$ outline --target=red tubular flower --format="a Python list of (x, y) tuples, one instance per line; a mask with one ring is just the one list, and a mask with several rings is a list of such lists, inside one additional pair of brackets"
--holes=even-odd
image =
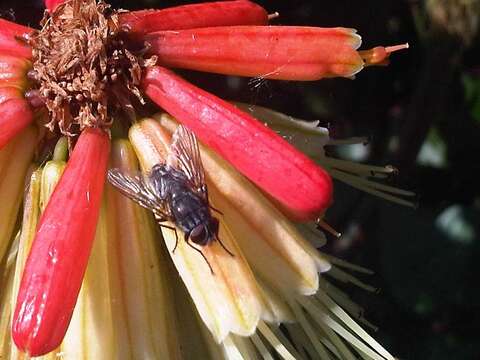
[(144, 81), (144, 89), (149, 97), (168, 112), (190, 128), (202, 141), (220, 154), (253, 182), (276, 200), (294, 217), (299, 220), (311, 220), (317, 218), (332, 202), (332, 183), (328, 174), (302, 153), (294, 148), (274, 132), (253, 118), (226, 102), (194, 86), (162, 67), (154, 67), (147, 71)]
[[(11, 139), (31, 122), (33, 118), (33, 114), (26, 100), (19, 98), (10, 98), (6, 101), (4, 89), (0, 89), (0, 149), (2, 149)], [(7, 88), (8, 90), (13, 92), (12, 88)]]
[(27, 83), (26, 74), (29, 69), (31, 65), (30, 61), (24, 58), (20, 57), (13, 56), (0, 53), (0, 87), (7, 86), (12, 86), (22, 88), (26, 88)]
[(283, 26), (230, 26), (224, 27), (183, 30), (172, 32), (164, 31), (146, 35), (146, 39), (152, 45), (151, 52), (159, 56), (159, 61), (162, 65), (218, 73), (245, 76), (258, 76), (271, 79), (296, 80), (316, 80), (326, 77), (340, 76), (351, 77), (363, 68), (364, 62), (361, 55), (355, 50), (361, 45), (361, 39), (353, 29), (340, 28), (291, 27)]
[(343, 28), (296, 27), (278, 26), (229, 26), (221, 27), (183, 30), (172, 32), (162, 31), (146, 35), (147, 41), (152, 45), (151, 52), (159, 56), (159, 61), (162, 65), (210, 72), (233, 75), (248, 76), (258, 76), (271, 79), (296, 80), (318, 80), (325, 77), (350, 77), (357, 73), (366, 65), (381, 64), (391, 52), (405, 48), (406, 45), (394, 47), (375, 47), (375, 57), (369, 51), (359, 52), (355, 50), (361, 45), (361, 39), (353, 29)]
[(0, 105), (5, 102), (12, 99), (17, 98), (21, 98), (21, 94), (22, 94), (21, 90), (15, 87), (0, 87)]
[(180, 6), (158, 10), (149, 10), (135, 11), (119, 15), (121, 23), (129, 28), (133, 33), (142, 34), (165, 30), (175, 30), (221, 26), (246, 25), (266, 25), (268, 22), (268, 14), (261, 6), (246, 0), (213, 2)]
[(14, 55), (27, 58), (31, 58), (31, 49), (24, 43), (20, 39), (32, 32), (32, 29), (21, 25), (16, 24), (0, 18), (0, 53), (7, 53), (11, 55)]
[[(0, 149), (8, 143), (14, 136), (28, 125), (33, 120), (33, 114), (28, 103), (23, 96), (23, 92), (27, 85), (26, 73), (31, 65), (30, 61), (21, 57), (6, 55), (0, 51)], [(2, 46), (1, 39), (2, 32), (0, 30), (0, 47)], [(4, 21), (0, 19), (0, 27)], [(11, 48), (12, 52), (16, 50)]]
[(88, 260), (94, 237), (108, 162), (110, 142), (109, 137), (104, 131), (91, 128), (84, 131), (80, 136), (65, 170), (42, 216), (25, 268), (18, 295), (12, 329), (15, 344), (32, 356), (38, 356), (54, 350), (61, 342), (65, 334), (73, 312)]
[(59, 5), (65, 2), (65, 0), (45, 0), (45, 6), (48, 11), (51, 12)]

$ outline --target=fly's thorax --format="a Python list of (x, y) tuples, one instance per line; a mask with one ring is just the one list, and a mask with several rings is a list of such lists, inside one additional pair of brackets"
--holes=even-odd
[(181, 229), (189, 232), (198, 225), (208, 223), (211, 216), (209, 211), (208, 204), (201, 198), (186, 186), (182, 186), (182, 184), (172, 184), (170, 202), (171, 209), (177, 223), (184, 228)]

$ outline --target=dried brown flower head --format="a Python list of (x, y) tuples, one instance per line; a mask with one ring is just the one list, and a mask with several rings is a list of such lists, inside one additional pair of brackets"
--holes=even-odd
[(147, 60), (142, 59), (143, 50), (130, 41), (125, 30), (119, 25), (118, 11), (112, 10), (109, 5), (102, 1), (88, 0), (71, 0), (57, 7), (51, 15), (47, 13), (42, 21), (42, 29), (30, 37), (29, 42), (33, 50), (33, 71), (29, 74), (36, 82), (39, 94), (50, 113), (50, 121), (47, 126), (53, 131), (57, 125), (61, 133), (71, 136), (78, 134), (84, 127), (96, 127), (107, 128), (111, 125), (113, 113), (121, 108), (128, 113), (134, 111), (129, 99), (133, 93), (142, 103), (143, 99), (138, 87), (141, 79), (142, 68), (155, 64), (155, 57)]

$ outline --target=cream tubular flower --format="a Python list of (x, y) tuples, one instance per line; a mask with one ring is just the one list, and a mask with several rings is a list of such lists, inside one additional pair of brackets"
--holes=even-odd
[(324, 146), (340, 146), (366, 143), (369, 139), (360, 137), (345, 139), (332, 139), (329, 134), (329, 130), (318, 126), (319, 121), (306, 121), (263, 107), (240, 103), (234, 104), (254, 116), (277, 132), (328, 171), (332, 177), (364, 192), (404, 206), (416, 207), (416, 203), (411, 199), (415, 196), (413, 192), (401, 189), (380, 182), (398, 171), (390, 165), (378, 166), (358, 163), (329, 156), (325, 153)]
[[(207, 260), (212, 263), (213, 275), (203, 258), (180, 238), (176, 252), (172, 252), (176, 240), (174, 231), (167, 229), (163, 230), (168, 250), (202, 320), (220, 347), (224, 359), (258, 358), (271, 359), (275, 351), (282, 359), (331, 358), (353, 359), (357, 354), (366, 359), (394, 359), (391, 355), (385, 350), (356, 323), (352, 317), (368, 325), (362, 316), (362, 309), (320, 275), (327, 274), (342, 282), (352, 283), (369, 290), (375, 290), (358, 280), (345, 270), (369, 271), (320, 254), (263, 194), (228, 164), (207, 148), (200, 145), (202, 161), (205, 168), (211, 203), (219, 212), (217, 216), (221, 224), (219, 239), (236, 254), (233, 260), (217, 243), (200, 248)], [(169, 134), (175, 131), (177, 124), (169, 115), (160, 115), (153, 119), (144, 119), (130, 129), (130, 138), (145, 172), (155, 164), (164, 162), (170, 141)], [(242, 280), (236, 268), (230, 265), (235, 261), (241, 261), (241, 267), (251, 265), (254, 272), (245, 280), (248, 285), (253, 278), (254, 287), (262, 290), (259, 298), (265, 310), (251, 333), (235, 332), (231, 321), (236, 319), (227, 312), (241, 307), (236, 299), (221, 291), (232, 279), (239, 290), (238, 282)], [(203, 343), (213, 358), (217, 358), (218, 352), (207, 335)], [(232, 262), (222, 263), (219, 257), (224, 257)], [(342, 305), (351, 315), (340, 308), (337, 303)]]
[[(163, 236), (172, 259), (193, 300), (202, 319), (218, 342), (223, 341), (229, 333), (239, 334), (245, 336), (251, 335), (255, 330), (259, 320), (269, 312), (264, 297), (251, 271), (241, 252), (231, 231), (220, 217), (219, 237), (226, 248), (235, 255), (231, 256), (217, 241), (201, 249), (205, 259), (193, 248), (187, 245), (180, 231), (162, 228)], [(148, 119), (133, 126), (130, 131), (130, 139), (140, 161), (143, 171), (147, 172), (156, 164), (164, 162), (168, 152), (169, 134), (154, 119)], [(173, 252), (178, 237), (178, 246)], [(173, 224), (167, 223), (166, 226), (173, 227)], [(211, 204), (216, 207), (215, 202)]]
[[(210, 191), (214, 202), (218, 202), (223, 214), (221, 218), (225, 221), (235, 234), (239, 234), (238, 240), (249, 261), (262, 278), (270, 282), (284, 291), (307, 295), (314, 294), (318, 288), (318, 272), (324, 272), (330, 270), (330, 265), (314, 247), (306, 241), (292, 224), (260, 191), (241, 175), (230, 165), (206, 147), (201, 146), (202, 160), (211, 182)], [(175, 121), (169, 116), (165, 114), (157, 118), (161, 125), (173, 131), (176, 126)]]
[[(37, 140), (37, 131), (35, 127), (28, 127), (15, 137), (10, 143), (0, 150), (0, 197), (2, 206), (0, 206), (0, 261), (1, 263), (8, 249), (13, 233), (19, 209), (21, 204), (23, 192), (24, 179), (34, 154)], [(11, 161), (11, 156), (15, 156), (14, 161)]]
[[(55, 351), (41, 357), (45, 360), (62, 359), (155, 359), (179, 359), (180, 355), (175, 328), (175, 313), (162, 310), (174, 307), (165, 277), (165, 263), (157, 247), (159, 234), (151, 215), (110, 188), (104, 197), (92, 252), (73, 315), (63, 342)], [(66, 139), (62, 138), (57, 144), (52, 161), (32, 173), (25, 198), (22, 226), (17, 240), (12, 248), (7, 264), (2, 285), (5, 290), (0, 296), (2, 307), (0, 329), (5, 336), (0, 344), (0, 359), (28, 359), (27, 355), (19, 351), (13, 344), (10, 337), (11, 317), (23, 270), (35, 233), (39, 218), (64, 170), (67, 151)], [(135, 155), (127, 141), (117, 141), (112, 152), (112, 163), (120, 168), (129, 169), (137, 167)]]
[[(107, 187), (110, 223), (115, 232), (108, 240), (109, 262), (108, 266), (111, 284), (111, 303), (115, 329), (116, 359), (179, 359), (179, 346), (175, 320), (175, 311), (168, 311), (174, 307), (172, 295), (167, 276), (167, 260), (159, 248), (160, 235), (151, 214), (116, 191), (111, 187)], [(113, 143), (111, 158), (111, 166), (130, 172), (138, 171), (138, 162), (132, 147), (127, 140), (118, 140)]]

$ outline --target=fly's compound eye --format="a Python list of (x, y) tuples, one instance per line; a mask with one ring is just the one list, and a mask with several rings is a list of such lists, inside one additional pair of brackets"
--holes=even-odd
[(190, 234), (190, 239), (195, 243), (201, 245), (207, 245), (209, 241), (208, 231), (207, 233), (206, 228), (206, 227), (202, 225), (199, 225), (192, 230)]

